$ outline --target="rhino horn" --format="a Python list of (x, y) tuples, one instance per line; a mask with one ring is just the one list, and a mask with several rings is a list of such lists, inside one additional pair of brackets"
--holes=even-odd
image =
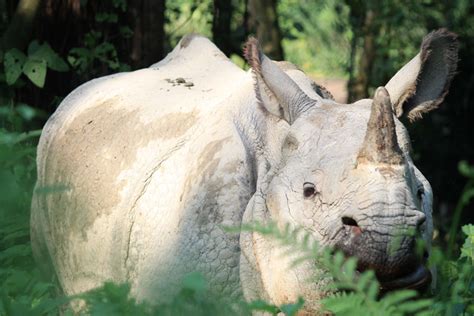
[(359, 163), (365, 163), (402, 164), (404, 160), (402, 152), (398, 144), (397, 139), (396, 130), (389, 93), (384, 87), (379, 87), (376, 91), (373, 100), (370, 117), (367, 125), (367, 129), (362, 147), (357, 158)]

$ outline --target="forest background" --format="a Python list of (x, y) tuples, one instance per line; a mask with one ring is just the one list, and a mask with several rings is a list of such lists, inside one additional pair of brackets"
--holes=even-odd
[[(469, 0), (376, 1), (348, 0), (173, 0), (111, 0), (103, 1), (81, 0), (0, 0), (0, 282), (1, 286), (0, 313), (42, 311), (38, 306), (54, 313), (59, 303), (52, 304), (54, 288), (51, 282), (42, 280), (40, 273), (32, 259), (29, 241), (29, 206), (35, 178), (35, 148), (43, 125), (65, 96), (80, 84), (99, 76), (146, 67), (162, 59), (186, 33), (200, 33), (212, 39), (216, 45), (240, 67), (246, 68), (242, 55), (242, 46), (250, 34), (258, 37), (266, 54), (276, 60), (287, 60), (297, 65), (319, 83), (328, 85), (339, 101), (350, 102), (370, 96), (376, 87), (385, 84), (394, 73), (417, 53), (423, 36), (433, 30), (444, 27), (458, 34), (460, 45), (458, 71), (443, 105), (414, 124), (407, 124), (412, 138), (415, 163), (432, 184), (435, 197), (434, 210), (435, 229), (434, 242), (446, 260), (457, 260), (466, 237), (460, 227), (474, 222), (474, 149), (473, 106), (474, 86), (474, 2)], [(450, 311), (467, 311), (472, 300), (465, 302)], [(108, 289), (123, 298), (122, 288)], [(473, 292), (472, 278), (463, 285)]]

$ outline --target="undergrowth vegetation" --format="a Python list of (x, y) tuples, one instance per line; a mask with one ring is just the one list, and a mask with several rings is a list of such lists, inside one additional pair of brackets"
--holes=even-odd
[(467, 225), (462, 228), (466, 238), (459, 257), (452, 260), (447, 259), (440, 248), (435, 247), (428, 263), (429, 267), (437, 271), (438, 279), (432, 292), (420, 296), (415, 290), (397, 290), (384, 295), (380, 295), (380, 286), (373, 271), (369, 270), (362, 273), (357, 273), (357, 259), (353, 257), (346, 259), (342, 252), (335, 252), (329, 248), (322, 248), (316, 243), (311, 241), (310, 235), (299, 228), (293, 229), (288, 226), (282, 231), (272, 224), (264, 226), (258, 224), (242, 228), (245, 230), (254, 231), (270, 238), (274, 238), (280, 246), (285, 247), (294, 259), (293, 264), (298, 264), (306, 260), (315, 261), (318, 266), (323, 268), (324, 274), (315, 276), (318, 281), (325, 277), (332, 279), (327, 289), (330, 295), (322, 301), (324, 309), (338, 315), (470, 315), (474, 314), (474, 225)]
[[(44, 276), (34, 261), (30, 242), (29, 211), (36, 173), (35, 166), (35, 151), (40, 130), (24, 131), (27, 123), (34, 127), (34, 120), (44, 117), (44, 113), (24, 104), (0, 107), (0, 118), (2, 123), (0, 131), (0, 227), (0, 315), (71, 315), (75, 313), (70, 302), (80, 300), (86, 303), (79, 313), (87, 315), (248, 315), (255, 311), (263, 311), (275, 315), (282, 311), (285, 315), (294, 315), (305, 304), (302, 300), (283, 306), (277, 306), (265, 301), (237, 302), (215, 296), (204, 278), (198, 273), (188, 275), (183, 281), (181, 290), (172, 300), (164, 304), (154, 305), (136, 301), (130, 296), (130, 285), (107, 283), (102, 287), (75, 297), (64, 297), (55, 280)], [(328, 248), (322, 248), (312, 241), (309, 235), (301, 229), (287, 227), (281, 231), (274, 225), (255, 224), (237, 229), (257, 232), (267, 238), (272, 238), (294, 258), (294, 265), (310, 259), (323, 269), (324, 274), (315, 276), (317, 282), (322, 278), (331, 279), (330, 286), (326, 289), (329, 295), (322, 302), (323, 310), (341, 315), (474, 315), (474, 224), (461, 227), (466, 239), (459, 252), (450, 249), (447, 255), (443, 249), (435, 247), (429, 261), (430, 267), (438, 271), (434, 290), (421, 296), (412, 290), (402, 290), (380, 295), (380, 286), (373, 271), (367, 271), (360, 274), (356, 270), (357, 262), (355, 258), (346, 259), (343, 254)], [(459, 225), (459, 218), (464, 208), (474, 196), (474, 168), (461, 161), (459, 171), (469, 179), (455, 211), (453, 225)], [(3, 77), (12, 84), (21, 79), (21, 69), (26, 62), (21, 56), (20, 65), (13, 63), (11, 67), (21, 67), (14, 73)], [(54, 62), (60, 64), (56, 57), (45, 55), (44, 59), (47, 67)], [(33, 56), (39, 50), (50, 50), (47, 46), (34, 47), (28, 56)], [(27, 77), (39, 86), (38, 78), (31, 78), (23, 71)], [(455, 235), (459, 227), (453, 226), (451, 232)], [(458, 257), (450, 256), (451, 252), (459, 253)]]
[[(97, 12), (94, 21), (100, 26), (85, 33), (80, 47), (75, 47), (61, 56), (48, 43), (32, 40), (24, 51), (14, 48), (0, 54), (0, 315), (71, 315), (79, 312), (71, 309), (71, 302), (83, 301), (84, 306), (79, 313), (86, 315), (246, 315), (259, 311), (275, 315), (282, 312), (286, 315), (295, 315), (305, 303), (301, 300), (287, 305), (277, 306), (265, 301), (244, 302), (216, 296), (204, 278), (199, 273), (192, 273), (182, 280), (182, 288), (171, 301), (156, 305), (136, 301), (130, 294), (130, 285), (108, 283), (97, 289), (72, 297), (64, 297), (55, 279), (44, 275), (33, 258), (30, 237), (30, 203), (36, 177), (35, 160), (36, 148), (42, 125), (48, 117), (47, 109), (52, 109), (63, 96), (39, 109), (22, 102), (21, 93), (27, 91), (45, 91), (50, 72), (74, 73), (83, 80), (106, 73), (129, 70), (129, 66), (122, 61), (120, 51), (114, 44), (116, 39), (123, 41), (131, 37), (132, 31), (128, 26), (121, 26), (115, 34), (97, 30), (105, 25), (117, 25), (120, 14), (126, 12), (126, 0), (112, 0), (111, 12)], [(322, 302), (323, 309), (337, 315), (474, 315), (474, 225), (461, 226), (462, 212), (474, 197), (474, 167), (465, 162), (460, 162), (459, 171), (468, 181), (452, 213), (447, 245), (434, 246), (428, 264), (437, 273), (433, 289), (421, 295), (411, 290), (400, 290), (380, 296), (380, 286), (373, 271), (358, 273), (356, 260), (312, 242), (306, 232), (298, 228), (285, 227), (282, 231), (274, 225), (255, 224), (237, 229), (256, 232), (277, 242), (293, 258), (295, 266), (309, 259), (323, 268), (323, 273), (314, 276), (315, 280), (332, 280), (327, 288), (328, 296)], [(280, 1), (281, 25), (285, 37), (283, 44), (288, 58), (309, 71), (347, 77), (346, 71), (350, 40), (348, 8), (335, 1), (326, 1), (322, 10), (316, 10), (314, 2), (286, 0)], [(167, 3), (165, 28), (170, 44), (176, 43), (183, 34), (196, 31), (210, 36), (212, 15), (209, 10), (212, 0), (200, 1), (198, 5), (190, 1), (181, 0)], [(413, 26), (417, 20), (403, 18), (410, 15), (409, 6), (400, 13), (398, 6), (406, 7), (404, 3), (395, 3), (387, 9), (399, 12), (389, 24), (397, 25), (402, 19), (406, 29), (410, 29), (410, 36), (394, 36), (399, 46), (381, 45), (378, 67), (393, 68), (416, 52), (418, 48), (404, 42), (423, 36), (425, 29)], [(463, 8), (468, 6), (468, 0), (459, 0), (452, 25), (472, 35), (472, 27), (467, 29)], [(448, 142), (425, 141), (432, 151), (433, 146), (445, 146), (449, 152)], [(373, 82), (391, 71), (375, 68)], [(236, 9), (239, 19), (245, 18), (243, 1)], [(444, 18), (432, 7), (434, 20)], [(461, 237), (465, 240), (460, 249), (456, 249)], [(1, 12), (0, 25), (7, 17)], [(241, 58), (234, 54), (233, 58), (243, 63)], [(394, 65), (387, 65), (387, 60), (394, 60)], [(440, 127), (448, 124), (440, 119)], [(318, 25), (311, 21), (324, 21)], [(392, 32), (400, 32), (394, 27)]]
[[(0, 163), (2, 167), (0, 174), (0, 285), (0, 315), (57, 315), (61, 312), (67, 315), (75, 314), (68, 303), (81, 298), (86, 304), (80, 314), (92, 315), (247, 315), (254, 311), (264, 311), (275, 315), (281, 311), (288, 315), (294, 315), (303, 305), (303, 300), (284, 306), (275, 306), (265, 301), (243, 302), (230, 301), (215, 296), (202, 276), (197, 273), (188, 275), (183, 281), (182, 290), (167, 304), (153, 305), (136, 302), (130, 295), (130, 285), (106, 283), (103, 287), (75, 297), (64, 297), (54, 281), (43, 276), (33, 259), (29, 235), (29, 217), (30, 197), (33, 189), (35, 176), (35, 148), (38, 132), (22, 133), (2, 129), (0, 133)], [(437, 270), (437, 280), (435, 289), (421, 297), (413, 290), (400, 290), (379, 296), (379, 284), (372, 271), (356, 272), (356, 258), (346, 259), (342, 253), (319, 247), (304, 230), (287, 227), (281, 231), (275, 224), (265, 225), (257, 224), (240, 228), (247, 231), (254, 231), (268, 238), (272, 238), (294, 258), (293, 264), (299, 264), (306, 260), (316, 261), (323, 270), (323, 275), (314, 276), (318, 279), (327, 278), (332, 280), (327, 290), (330, 294), (322, 303), (324, 309), (339, 315), (474, 315), (474, 225), (467, 225), (462, 228), (466, 238), (458, 258), (449, 259), (440, 248), (434, 248), (428, 265)], [(461, 169), (466, 176), (474, 178), (474, 168), (462, 164)], [(464, 202), (472, 197), (473, 187), (467, 187), (460, 198)], [(22, 114), (18, 113), (5, 119), (12, 124)]]

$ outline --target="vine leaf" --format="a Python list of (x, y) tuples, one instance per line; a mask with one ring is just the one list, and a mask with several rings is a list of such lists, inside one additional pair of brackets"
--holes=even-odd
[(13, 85), (17, 81), (21, 74), (23, 65), (25, 63), (26, 57), (20, 50), (14, 48), (5, 53), (4, 60), (4, 65), (5, 71), (6, 81), (8, 85)]
[(23, 73), (37, 86), (41, 88), (43, 87), (45, 82), (47, 62), (43, 60), (28, 59), (23, 66)]
[(44, 43), (40, 46), (37, 41), (32, 41), (28, 49), (29, 59), (39, 60), (43, 60), (47, 62), (47, 67), (55, 71), (62, 72), (68, 71), (69, 67), (67, 63), (54, 51), (48, 43)]

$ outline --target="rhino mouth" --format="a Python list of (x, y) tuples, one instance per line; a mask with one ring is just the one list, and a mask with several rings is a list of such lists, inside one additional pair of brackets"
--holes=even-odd
[[(369, 267), (374, 270), (376, 277), (380, 285), (380, 294), (384, 294), (391, 291), (402, 289), (407, 289), (416, 290), (419, 292), (423, 292), (427, 290), (432, 280), (432, 276), (430, 270), (425, 266), (425, 259), (423, 262), (419, 262), (411, 266), (409, 270), (406, 266), (403, 273), (400, 272), (392, 274), (387, 274), (383, 273), (383, 268), (379, 267)], [(358, 266), (357, 270), (359, 274), (367, 270), (367, 266), (364, 267)]]
[(432, 277), (430, 270), (426, 268), (423, 264), (420, 264), (412, 271), (406, 274), (393, 279), (380, 280), (380, 289), (382, 293), (383, 293), (399, 289), (411, 289), (415, 290), (422, 291), (426, 290), (431, 282)]
[[(430, 270), (426, 268), (426, 265), (429, 253), (425, 250), (422, 256), (415, 251), (415, 238), (406, 238), (401, 242), (401, 246), (392, 253), (385, 250), (391, 241), (388, 237), (381, 240), (381, 244), (377, 247), (370, 247), (371, 241), (375, 239), (374, 234), (369, 231), (363, 231), (357, 226), (349, 228), (350, 235), (345, 231), (341, 238), (336, 244), (336, 249), (341, 250), (346, 257), (358, 257), (357, 271), (361, 273), (369, 269), (373, 269), (380, 284), (380, 293), (383, 294), (387, 292), (399, 289), (412, 289), (421, 292), (425, 291), (431, 283), (432, 276)], [(353, 232), (356, 228), (356, 233)]]

